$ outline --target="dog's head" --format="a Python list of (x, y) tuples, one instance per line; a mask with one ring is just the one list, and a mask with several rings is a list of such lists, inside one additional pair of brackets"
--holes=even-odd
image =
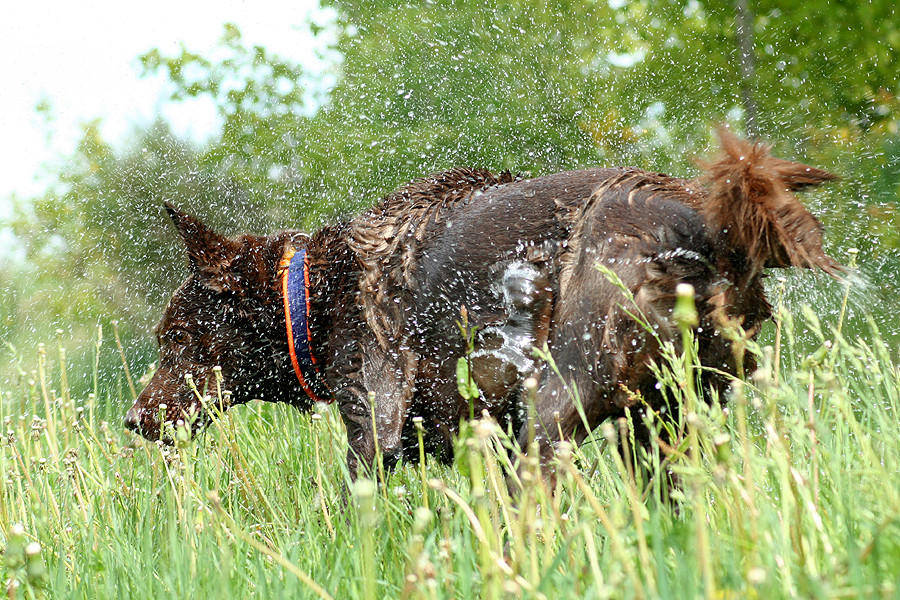
[(215, 406), (225, 410), (232, 403), (242, 403), (262, 396), (265, 385), (274, 377), (272, 330), (277, 327), (279, 298), (275, 282), (279, 261), (286, 245), (297, 241), (301, 234), (287, 232), (268, 237), (247, 235), (231, 238), (219, 235), (195, 218), (167, 204), (166, 208), (186, 245), (191, 273), (173, 295), (155, 331), (159, 347), (159, 368), (126, 415), (125, 426), (151, 440), (171, 441), (172, 427), (186, 426), (192, 435), (209, 423), (208, 407)]

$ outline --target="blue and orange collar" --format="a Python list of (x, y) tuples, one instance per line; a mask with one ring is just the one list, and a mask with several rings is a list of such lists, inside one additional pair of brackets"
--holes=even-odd
[(291, 248), (285, 254), (280, 263), (281, 281), (289, 348), (292, 365), (301, 386), (309, 397), (316, 402), (332, 402), (334, 397), (317, 367), (317, 362), (312, 353), (309, 324), (310, 306), (310, 285), (307, 253), (305, 249), (296, 250)]

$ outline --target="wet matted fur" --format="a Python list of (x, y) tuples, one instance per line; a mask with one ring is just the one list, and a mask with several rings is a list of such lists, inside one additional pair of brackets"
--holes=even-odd
[[(704, 389), (722, 391), (742, 360), (720, 328), (723, 322), (737, 323), (752, 337), (771, 313), (762, 284), (763, 268), (797, 266), (839, 273), (840, 267), (822, 251), (822, 226), (790, 192), (833, 178), (827, 172), (772, 157), (767, 146), (746, 142), (722, 131), (722, 154), (694, 181), (628, 168), (599, 168), (526, 179), (460, 168), (409, 183), (354, 220), (323, 228), (311, 236), (289, 231), (267, 236), (243, 235), (231, 238), (218, 235), (191, 216), (167, 207), (188, 249), (192, 273), (173, 296), (158, 327), (161, 366), (126, 416), (126, 426), (153, 440), (161, 436), (162, 425), (193, 414), (195, 431), (206, 422), (196, 395), (183, 382), (188, 372), (200, 388), (215, 389), (213, 367), (219, 365), (235, 404), (255, 399), (288, 402), (306, 411), (312, 405), (291, 368), (278, 263), (290, 248), (306, 248), (309, 264), (309, 329), (313, 353), (348, 428), (350, 474), (375, 460), (374, 428), (388, 466), (416, 443), (411, 416), (423, 417), (426, 449), (447, 460), (452, 454), (452, 440), (462, 418), (485, 411), (526, 437), (519, 397), (524, 378), (536, 376), (536, 436), (545, 460), (561, 438), (580, 441), (605, 419), (664, 405), (650, 365), (660, 360), (660, 341), (678, 341), (671, 318), (678, 283), (691, 283), (696, 293), (700, 360), (714, 369), (704, 376)], [(462, 308), (477, 332), (471, 370), (483, 393), (472, 406), (459, 395), (455, 372), (457, 359), (467, 352), (457, 324)], [(531, 348), (547, 345), (563, 378), (532, 358)], [(633, 297), (634, 307), (598, 265), (611, 269)], [(641, 313), (658, 334), (650, 336), (632, 315)], [(587, 427), (571, 398), (575, 387), (581, 396)], [(637, 417), (638, 440), (649, 443)], [(637, 392), (647, 405), (632, 406)]]

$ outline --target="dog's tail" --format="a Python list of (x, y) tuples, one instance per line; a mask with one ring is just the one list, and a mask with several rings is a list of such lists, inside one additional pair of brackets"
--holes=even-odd
[(702, 179), (708, 188), (708, 199), (701, 209), (708, 224), (722, 233), (728, 247), (745, 253), (749, 262), (746, 266), (754, 272), (765, 267), (788, 267), (819, 268), (836, 277), (843, 269), (836, 261), (826, 255), (822, 243), (822, 225), (791, 192), (836, 178), (832, 174), (803, 164), (782, 160), (771, 155), (767, 145), (743, 140), (724, 128), (718, 131), (722, 150), (721, 156), (713, 163), (706, 165), (706, 172)]

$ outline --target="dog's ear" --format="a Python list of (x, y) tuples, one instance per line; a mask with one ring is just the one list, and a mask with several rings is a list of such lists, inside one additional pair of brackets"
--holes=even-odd
[(198, 276), (204, 285), (216, 291), (223, 291), (237, 288), (239, 282), (236, 274), (231, 272), (231, 265), (239, 255), (241, 243), (216, 233), (196, 218), (183, 212), (166, 201), (165, 208), (185, 243), (192, 271)]

